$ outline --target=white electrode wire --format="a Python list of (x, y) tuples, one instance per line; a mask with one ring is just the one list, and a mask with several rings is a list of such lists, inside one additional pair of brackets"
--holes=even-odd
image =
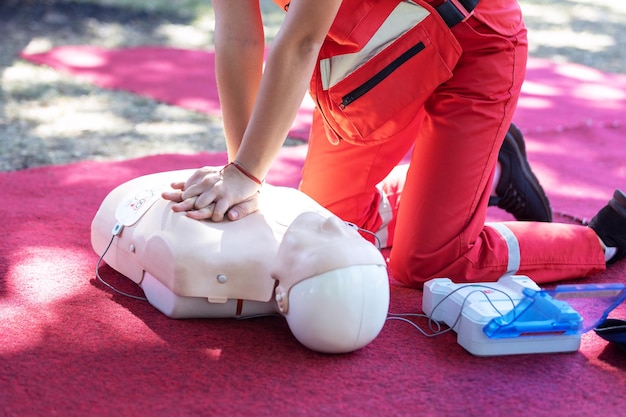
[[(507, 326), (513, 323), (519, 316), (515, 311), (515, 303), (511, 296), (505, 292), (496, 288), (485, 285), (477, 284), (471, 284), (459, 287), (449, 293), (438, 302), (433, 308), (430, 316), (418, 313), (388, 313), (387, 320), (396, 320), (408, 323), (425, 336), (430, 337), (439, 336), (452, 330), (457, 326), (461, 319), (467, 300), (475, 293), (479, 293), (483, 295), (499, 316), (505, 316), (495, 305), (486, 293), (478, 288), (487, 289), (503, 294), (511, 303), (514, 315), (513, 319), (508, 323), (501, 324), (501, 327)], [(469, 287), (476, 288), (476, 290), (472, 291), (464, 298), (454, 322), (449, 328), (442, 330), (440, 323), (432, 318), (435, 311), (439, 308), (441, 304), (455, 293)], [(428, 318), (429, 333), (423, 329), (418, 325), (406, 317), (413, 317)]]
[(358, 228), (359, 231), (372, 236), (375, 239), (376, 243), (376, 248), (380, 250), (381, 248), (382, 250), (382, 245), (380, 240), (378, 236), (375, 233), (368, 230), (362, 228)]
[(378, 250), (382, 249), (382, 245), (379, 237), (373, 232), (369, 230), (359, 227), (353, 223), (345, 221), (344, 222), (345, 224), (350, 227), (358, 231), (368, 235), (372, 236), (376, 243), (375, 245)]
[(120, 290), (108, 283), (100, 276), (99, 272), (99, 268), (102, 262), (104, 257), (109, 250), (114, 240), (116, 235), (113, 235), (105, 250), (97, 262), (95, 270), (95, 274), (99, 281), (106, 286), (115, 292), (121, 295), (131, 298), (144, 301), (148, 301), (147, 298), (130, 294)]

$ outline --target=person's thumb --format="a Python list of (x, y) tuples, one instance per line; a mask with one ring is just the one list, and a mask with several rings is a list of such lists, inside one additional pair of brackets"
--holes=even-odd
[(258, 209), (258, 198), (253, 198), (242, 202), (230, 208), (227, 214), (228, 218), (232, 221), (237, 220), (243, 218), (252, 213), (256, 212)]

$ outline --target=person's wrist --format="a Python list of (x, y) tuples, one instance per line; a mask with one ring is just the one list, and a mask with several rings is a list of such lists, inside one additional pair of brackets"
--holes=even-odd
[(256, 176), (254, 175), (242, 165), (242, 164), (235, 160), (232, 161), (223, 168), (224, 170), (230, 166), (232, 166), (238, 170), (239, 172), (258, 185), (262, 185), (264, 181), (264, 179), (260, 179)]

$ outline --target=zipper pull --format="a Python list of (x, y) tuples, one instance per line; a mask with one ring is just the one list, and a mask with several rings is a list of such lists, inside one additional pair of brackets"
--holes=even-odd
[(339, 107), (342, 111), (343, 110), (350, 104), (354, 101), (354, 98), (351, 96), (353, 95), (347, 95), (343, 97), (341, 103), (339, 103)]

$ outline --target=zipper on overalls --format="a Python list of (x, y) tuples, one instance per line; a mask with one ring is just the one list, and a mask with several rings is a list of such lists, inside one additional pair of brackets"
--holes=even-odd
[(326, 115), (322, 109), (322, 106), (320, 105), (319, 98), (316, 98), (317, 108), (326, 125), (334, 134), (339, 143), (340, 141), (341, 143), (342, 139), (341, 137), (338, 133), (332, 126), (329, 122), (326, 116)]
[(364, 83), (357, 87), (346, 95), (342, 97), (342, 100), (339, 106), (342, 110), (356, 100), (364, 95), (390, 75), (398, 68), (421, 51), (425, 49), (425, 45), (422, 41), (415, 45), (406, 51)]

